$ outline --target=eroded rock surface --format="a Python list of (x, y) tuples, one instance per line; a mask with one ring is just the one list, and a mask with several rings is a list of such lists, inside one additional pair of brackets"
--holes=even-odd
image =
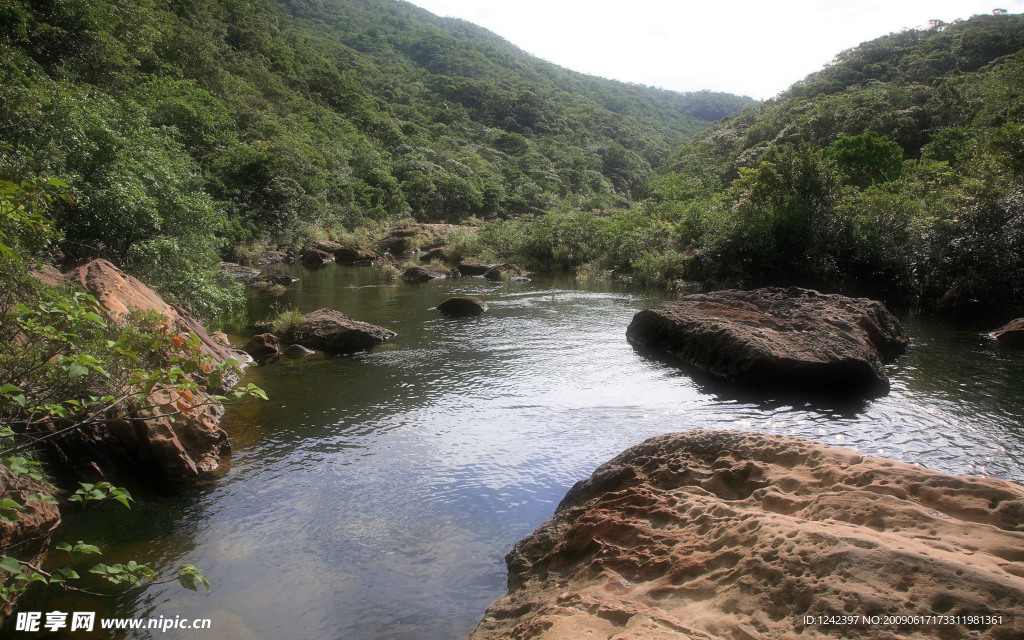
[(305, 315), (302, 323), (283, 332), (279, 338), (286, 343), (300, 344), (308, 348), (321, 350), (334, 353), (351, 353), (367, 350), (395, 336), (395, 332), (373, 324), (353, 320), (339, 311), (327, 308), (323, 308)]
[[(88, 477), (103, 476), (120, 466), (140, 468), (172, 480), (190, 481), (207, 475), (218, 469), (221, 457), (230, 451), (227, 434), (218, 426), (224, 408), (210, 403), (207, 395), (196, 392), (188, 399), (166, 391), (156, 391), (147, 400), (154, 408), (135, 412), (107, 425), (97, 425), (68, 435), (60, 440), (58, 447), (74, 449), (76, 455), (67, 457), (69, 464), (79, 473)], [(167, 318), (171, 329), (180, 335), (193, 334), (199, 338), (201, 351), (218, 363), (231, 358), (242, 363), (247, 357), (210, 336), (200, 323), (179, 306), (168, 304), (161, 296), (139, 280), (125, 273), (106, 260), (95, 260), (65, 274), (66, 279), (80, 284), (95, 297), (113, 321), (118, 322), (122, 316), (133, 311), (153, 311)], [(171, 419), (161, 414), (179, 413), (181, 406), (195, 407)], [(238, 380), (236, 376), (225, 383), (228, 387)]]
[(430, 265), (422, 265), (408, 268), (402, 275), (400, 279), (410, 282), (417, 283), (428, 282), (436, 279), (455, 278), (460, 277), (459, 271), (454, 269), (450, 270), (442, 267)]
[(1009, 322), (1005, 325), (994, 331), (990, 335), (1001, 344), (1016, 346), (1024, 346), (1024, 318), (1019, 318)]
[(880, 301), (824, 294), (798, 288), (771, 288), (748, 291), (730, 290), (686, 296), (636, 313), (626, 333), (631, 344), (660, 351), (738, 384), (761, 389), (781, 389), (794, 392), (823, 392), (842, 396), (871, 397), (887, 394), (890, 386), (882, 364), (904, 351), (907, 342), (899, 323)]
[[(625, 451), (569, 490), (552, 519), (516, 545), (507, 557), (509, 594), (491, 606), (469, 640), (526, 639), (784, 639), (833, 637), (875, 639), (976, 638), (1006, 640), (1024, 637), (1024, 487), (999, 480), (958, 477), (789, 437), (737, 432), (700, 431), (657, 436)], [(805, 622), (805, 616), (1002, 615), (1001, 625), (867, 624), (828, 626)]]

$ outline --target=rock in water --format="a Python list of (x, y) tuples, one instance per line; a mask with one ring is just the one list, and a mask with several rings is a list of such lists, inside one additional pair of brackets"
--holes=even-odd
[(261, 364), (275, 362), (280, 354), (280, 345), (279, 340), (275, 335), (268, 333), (264, 333), (252, 337), (242, 349), (256, 361)]
[(400, 278), (406, 281), (416, 283), (428, 282), (435, 279), (456, 278), (460, 277), (458, 270), (449, 270), (441, 267), (429, 265), (409, 267)]
[(485, 302), (478, 298), (473, 296), (458, 296), (449, 299), (438, 305), (437, 309), (443, 314), (450, 317), (468, 317), (482, 315), (488, 308)]
[[(75, 453), (64, 458), (85, 475), (92, 476), (99, 470), (105, 473), (124, 466), (147, 470), (170, 480), (193, 481), (217, 470), (221, 457), (230, 451), (227, 434), (218, 426), (224, 410), (204, 393), (195, 392), (189, 400), (169, 391), (154, 391), (146, 400), (151, 406), (109, 423), (63, 436), (59, 446)], [(64, 276), (67, 281), (79, 283), (95, 297), (113, 321), (120, 322), (121, 316), (133, 311), (153, 311), (167, 318), (170, 326), (178, 335), (193, 334), (199, 338), (201, 350), (215, 362), (223, 362), (229, 358), (243, 362), (247, 357), (208, 335), (205, 329), (181, 307), (166, 303), (159, 294), (137, 279), (125, 273), (108, 261), (99, 259), (78, 267)], [(164, 414), (177, 412), (182, 403), (191, 404), (193, 409), (172, 419)], [(228, 388), (238, 379), (236, 374), (224, 383)]]
[(990, 333), (990, 336), (1001, 344), (1015, 346), (1024, 346), (1024, 318), (1018, 318)]
[(678, 300), (660, 304), (636, 314), (627, 331), (627, 339), (636, 346), (656, 349), (738, 384), (766, 390), (780, 390), (872, 398), (889, 392), (889, 383), (882, 363), (903, 352), (907, 343), (899, 323), (881, 302), (820, 293), (798, 288), (771, 288), (748, 291), (730, 290), (686, 296)]
[(303, 320), (298, 326), (284, 331), (280, 337), (285, 343), (297, 343), (310, 348), (335, 353), (352, 353), (369, 349), (395, 336), (395, 332), (379, 326), (353, 320), (341, 312), (331, 309), (323, 308), (305, 315)]
[(316, 269), (321, 268), (335, 261), (333, 254), (314, 248), (310, 249), (303, 253), (300, 261), (303, 266), (309, 269)]
[[(509, 594), (491, 606), (469, 640), (616, 638), (728, 640), (739, 638), (782, 639), (833, 637), (868, 639), (978, 638), (992, 640), (1024, 637), (1024, 487), (1004, 481), (953, 476), (789, 437), (738, 432), (701, 431), (658, 436), (632, 447), (571, 488), (552, 519), (516, 545), (507, 557)], [(1001, 616), (1001, 622), (891, 625), (863, 621), (835, 627), (820, 623), (821, 616)]]

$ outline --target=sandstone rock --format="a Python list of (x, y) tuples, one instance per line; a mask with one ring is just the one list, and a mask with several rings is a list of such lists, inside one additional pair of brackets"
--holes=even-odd
[(481, 315), (488, 309), (487, 304), (479, 298), (472, 296), (458, 296), (449, 299), (438, 305), (437, 309), (443, 314), (450, 317), (468, 317)]
[(228, 336), (224, 332), (217, 331), (209, 334), (212, 339), (216, 342), (226, 347), (230, 347), (230, 342)]
[(221, 262), (218, 265), (221, 271), (237, 281), (247, 284), (258, 278), (261, 272), (257, 269), (240, 265), (235, 263)]
[(399, 236), (389, 236), (377, 242), (377, 247), (379, 251), (389, 253), (396, 256), (401, 255), (410, 250), (410, 238)]
[(1009, 322), (1009, 323), (990, 333), (990, 336), (1002, 344), (1014, 346), (1024, 346), (1024, 318), (1019, 318)]
[(321, 268), (334, 261), (334, 256), (331, 254), (318, 249), (310, 249), (302, 254), (300, 261), (303, 266), (310, 269), (316, 269)]
[(420, 261), (424, 263), (428, 263), (435, 260), (446, 261), (447, 257), (446, 249), (443, 247), (438, 247), (426, 251), (420, 255)]
[(501, 281), (514, 279), (520, 281), (528, 281), (524, 276), (524, 270), (517, 265), (508, 263), (504, 263), (495, 265), (482, 274), (484, 278), (494, 281)]
[(298, 344), (292, 344), (285, 348), (282, 352), (283, 355), (291, 359), (299, 359), (309, 357), (315, 355), (315, 351)]
[[(209, 402), (209, 396), (195, 392), (190, 399), (159, 390), (146, 399), (153, 408), (124, 417), (120, 423), (103, 425), (73, 433), (60, 441), (61, 448), (73, 448), (78, 459), (68, 461), (78, 472), (90, 476), (105, 475), (117, 468), (125, 466), (138, 468), (171, 479), (191, 481), (216, 471), (221, 456), (229, 451), (226, 433), (218, 427), (223, 408)], [(65, 279), (80, 284), (95, 297), (113, 321), (120, 322), (122, 316), (132, 311), (153, 311), (167, 318), (171, 329), (180, 335), (193, 334), (199, 338), (201, 351), (218, 363), (230, 358), (240, 363), (248, 358), (210, 336), (202, 326), (181, 307), (167, 303), (154, 291), (137, 279), (125, 273), (106, 260), (95, 260), (66, 274)], [(238, 379), (237, 370), (226, 378), (222, 389), (233, 385)], [(178, 413), (172, 421), (167, 414)], [(181, 405), (188, 410), (181, 412)]]
[(422, 265), (408, 268), (401, 277), (405, 281), (417, 283), (427, 282), (435, 279), (456, 278), (460, 276), (458, 270), (448, 270), (442, 267), (438, 267), (429, 265)]
[[(35, 500), (26, 500), (26, 496), (37, 493), (51, 493), (46, 487), (25, 475), (15, 477), (6, 465), (0, 465), (0, 496), (12, 499), (23, 506), (17, 510), (17, 517), (11, 522), (0, 521), (0, 553), (10, 554), (19, 559), (40, 566), (48, 548), (51, 535), (61, 521), (58, 506)], [(12, 593), (6, 603), (0, 601), (0, 619), (10, 614), (14, 603), (18, 598), (19, 593)], [(0, 584), (7, 584), (10, 574), (0, 568)]]
[(341, 244), (334, 241), (327, 240), (325, 241), (320, 241), (313, 244), (312, 248), (333, 255), (344, 248)]
[(489, 263), (485, 263), (473, 260), (466, 260), (458, 263), (457, 267), (461, 274), (465, 276), (482, 276), (491, 269), (498, 265)]
[(281, 286), (288, 287), (298, 282), (299, 278), (292, 276), (281, 274), (270, 274), (263, 275), (255, 279), (250, 286), (261, 287)]
[(777, 390), (862, 397), (885, 395), (890, 387), (882, 364), (902, 352), (907, 343), (899, 323), (880, 302), (823, 294), (811, 290), (770, 288), (751, 291), (732, 290), (688, 296), (636, 313), (627, 331), (627, 337), (634, 346), (647, 347), (669, 354), (727, 380), (761, 390)]
[(281, 251), (276, 251), (270, 250), (260, 254), (253, 260), (253, 264), (257, 266), (263, 266), (290, 262), (294, 262), (294, 257)]
[(260, 363), (266, 363), (275, 361), (280, 353), (280, 346), (279, 339), (275, 335), (268, 333), (264, 333), (252, 337), (242, 349)]
[[(741, 637), (768, 640), (832, 637), (863, 639), (1019, 638), (1024, 630), (1024, 487), (1003, 481), (952, 476), (789, 437), (735, 432), (701, 432), (661, 435), (625, 451), (570, 489), (551, 519), (507, 554), (509, 594), (492, 605), (468, 640), (615, 638), (730, 640)], [(993, 625), (905, 625), (851, 624), (838, 627), (805, 622), (805, 617), (853, 615), (954, 616), (967, 614), (1002, 615), (1002, 623)]]
[(342, 247), (334, 253), (336, 260), (339, 264), (354, 265), (367, 265), (378, 259), (377, 254), (373, 251), (368, 249), (356, 247)]
[(335, 353), (352, 353), (369, 349), (395, 336), (394, 332), (382, 327), (367, 323), (353, 320), (341, 312), (331, 309), (323, 308), (305, 315), (303, 322), (296, 327), (282, 333), (281, 338), (284, 342), (301, 344), (307, 347)]

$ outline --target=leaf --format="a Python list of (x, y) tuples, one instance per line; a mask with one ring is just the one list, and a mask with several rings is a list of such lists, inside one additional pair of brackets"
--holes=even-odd
[(67, 372), (71, 380), (74, 380), (84, 375), (88, 374), (89, 371), (87, 367), (77, 363), (71, 365), (67, 368)]
[(0, 561), (0, 568), (12, 574), (21, 574), (22, 570), (21, 566), (17, 559), (9, 556), (4, 556)]

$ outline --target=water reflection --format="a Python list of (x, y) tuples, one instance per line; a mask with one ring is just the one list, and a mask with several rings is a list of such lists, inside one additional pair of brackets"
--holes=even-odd
[[(462, 637), (505, 587), (504, 552), (549, 517), (566, 490), (608, 458), (651, 435), (695, 428), (742, 429), (797, 435), (949, 471), (1022, 479), (1024, 400), (1015, 392), (1024, 376), (1021, 362), (971, 334), (916, 320), (908, 321), (916, 346), (889, 368), (894, 387), (888, 397), (848, 408), (748, 400), (693, 381), (684, 371), (635, 352), (623, 335), (637, 309), (655, 302), (657, 296), (621, 290), (612, 285), (577, 290), (562, 278), (525, 284), (497, 284), (471, 279), (416, 285), (380, 282), (372, 269), (332, 267), (316, 273), (293, 270), (303, 280), (279, 302), (306, 311), (327, 306), (398, 331), (396, 339), (372, 353), (346, 357), (318, 357), (251, 370), (248, 378), (268, 391), (271, 401), (232, 411), (224, 422), (236, 447), (228, 470), (218, 482), (175, 497), (155, 497), (116, 531), (94, 531), (118, 557), (135, 557), (168, 569), (185, 560), (200, 565), (215, 585), (210, 593), (193, 594), (176, 587), (155, 587), (111, 605), (118, 615), (185, 615), (214, 618), (218, 637), (255, 638), (441, 639)], [(477, 295), (491, 308), (479, 318), (455, 320), (442, 317), (432, 308), (451, 295)], [(251, 317), (266, 317), (273, 299), (253, 299)]]

